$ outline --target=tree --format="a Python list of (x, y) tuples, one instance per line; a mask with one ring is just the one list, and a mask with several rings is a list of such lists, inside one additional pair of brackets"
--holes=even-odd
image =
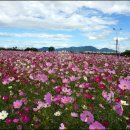
[(25, 51), (38, 51), (38, 49), (36, 48), (26, 48)]
[(49, 46), (48, 51), (55, 51), (55, 48), (54, 47), (50, 47)]
[(120, 54), (123, 56), (130, 56), (130, 50), (126, 50), (122, 53)]

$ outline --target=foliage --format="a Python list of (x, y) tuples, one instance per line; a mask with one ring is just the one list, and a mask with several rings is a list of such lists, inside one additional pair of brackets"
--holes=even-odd
[(126, 50), (122, 53), (120, 54), (123, 56), (129, 56), (130, 58), (130, 50)]
[(25, 51), (38, 51), (38, 49), (36, 48), (26, 48)]
[(50, 47), (49, 46), (48, 51), (52, 52), (50, 51), (55, 51), (55, 48), (54, 47)]
[(126, 57), (119, 57), (111, 55), (86, 54), (76, 53), (40, 52), (16, 51), (0, 51), (0, 129), (2, 130), (6, 129), (10, 130), (21, 129), (25, 130), (54, 129), (76, 129), (83, 130), (90, 129), (94, 128), (103, 130), (104, 129), (125, 129), (130, 127), (130, 58)]

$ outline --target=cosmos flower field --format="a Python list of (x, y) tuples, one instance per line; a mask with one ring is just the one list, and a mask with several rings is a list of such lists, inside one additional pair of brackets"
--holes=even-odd
[(9, 129), (17, 130), (52, 129), (58, 129), (62, 130), (67, 129), (97, 130), (112, 129), (130, 129), (130, 58), (124, 57), (118, 57), (110, 55), (86, 54), (77, 53), (73, 54), (74, 53), (40, 52), (33, 52), (11, 51), (0, 51), (0, 130)]

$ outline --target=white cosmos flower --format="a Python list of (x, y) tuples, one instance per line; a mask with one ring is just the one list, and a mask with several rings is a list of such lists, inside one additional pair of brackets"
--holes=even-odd
[(130, 104), (126, 103), (126, 101), (122, 100), (121, 100), (121, 105), (129, 106), (128, 105)]
[(10, 81), (14, 81), (16, 79), (14, 77), (10, 77), (9, 80)]
[(87, 106), (85, 105), (82, 106), (83, 109), (87, 109)]
[(8, 114), (4, 109), (1, 113), (0, 111), (0, 119), (3, 120), (6, 118), (7, 118)]
[(60, 116), (62, 114), (60, 113), (62, 112), (58, 111), (53, 114), (56, 116)]
[(88, 81), (88, 78), (85, 76), (83, 77), (85, 81)]

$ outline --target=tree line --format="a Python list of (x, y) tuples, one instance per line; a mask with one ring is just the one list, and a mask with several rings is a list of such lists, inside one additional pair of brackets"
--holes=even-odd
[[(20, 49), (16, 47), (8, 48), (0, 47), (0, 50), (6, 50), (19, 51), (37, 51), (35, 52), (40, 51), (36, 48), (32, 48), (34, 47), (30, 48), (28, 47), (25, 49)], [(55, 48), (53, 47), (48, 47), (48, 50), (46, 51), (55, 51)]]
[[(20, 49), (16, 47), (8, 48), (0, 47), (0, 50), (6, 50), (19, 51), (33, 51), (37, 52), (40, 51), (36, 48), (32, 48), (34, 47), (30, 48), (28, 47), (25, 49)], [(122, 56), (126, 56), (130, 57), (130, 50), (126, 50), (118, 55)], [(47, 51), (52, 52), (50, 51), (55, 51), (55, 48), (51, 46), (50, 48), (49, 46)]]

